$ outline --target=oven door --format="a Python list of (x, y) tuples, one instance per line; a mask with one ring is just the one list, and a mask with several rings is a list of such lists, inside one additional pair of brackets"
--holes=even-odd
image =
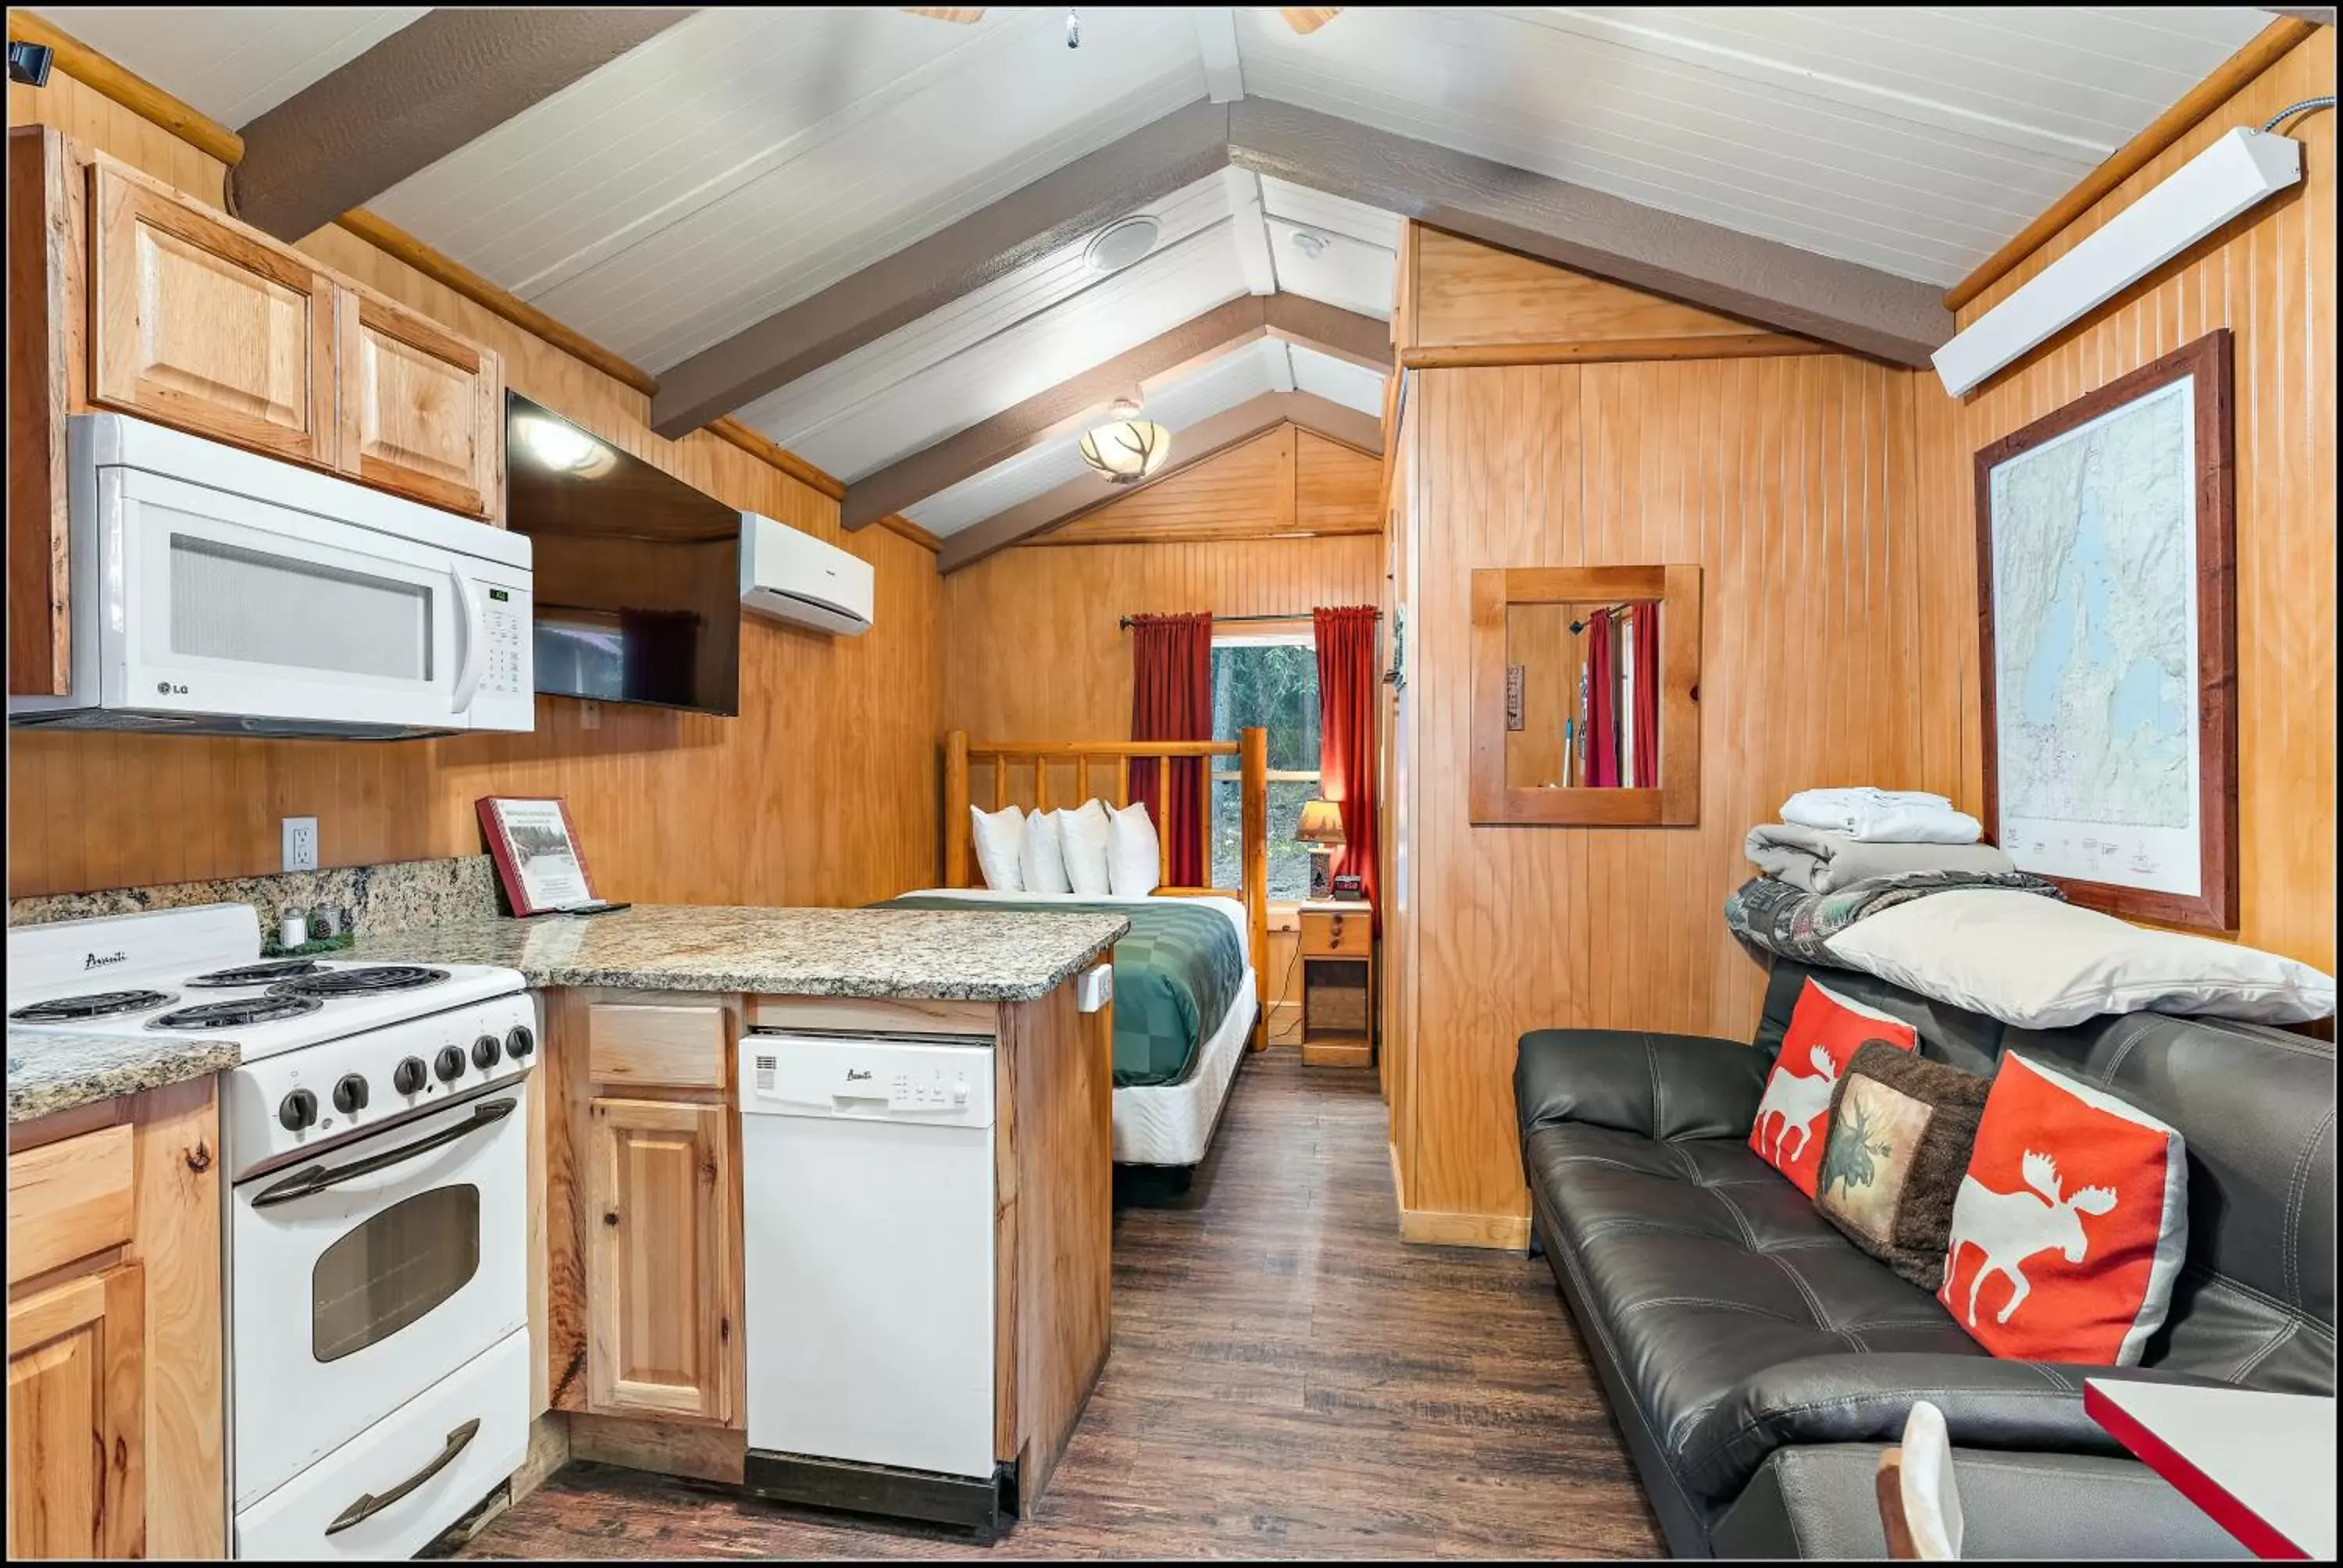
[(238, 1183), (233, 1191), (230, 1335), (235, 1507), (240, 1512), (526, 1323), (526, 1080)]
[(470, 560), (435, 546), (140, 469), (109, 467), (96, 471), (96, 502), (107, 598), (103, 702), (108, 707), (194, 715), (241, 716), (291, 724), (333, 723), (443, 729), (462, 728), (488, 654), (481, 589), (469, 577)]

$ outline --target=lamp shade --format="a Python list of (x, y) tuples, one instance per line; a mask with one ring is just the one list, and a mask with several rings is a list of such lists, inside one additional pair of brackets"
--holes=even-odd
[(1304, 803), (1294, 836), (1297, 842), (1328, 846), (1342, 846), (1346, 842), (1338, 803), (1320, 798)]
[(1159, 472), (1169, 456), (1172, 434), (1161, 424), (1139, 417), (1140, 408), (1134, 400), (1118, 399), (1111, 411), (1114, 417), (1085, 433), (1080, 443), (1081, 457), (1091, 468), (1112, 484), (1132, 484)]

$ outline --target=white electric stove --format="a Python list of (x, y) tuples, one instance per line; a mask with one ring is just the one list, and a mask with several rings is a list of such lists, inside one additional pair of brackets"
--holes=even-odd
[(364, 1558), (412, 1555), (518, 1467), (528, 1440), (526, 1090), (538, 1021), (520, 973), (493, 967), (260, 958), (259, 921), (250, 905), (221, 904), (9, 929), (6, 1001), (13, 1054), (37, 1053), (44, 1035), (214, 1036), (236, 1041), (243, 1063), (224, 1076), (222, 1101), (232, 1537), (237, 1557)]

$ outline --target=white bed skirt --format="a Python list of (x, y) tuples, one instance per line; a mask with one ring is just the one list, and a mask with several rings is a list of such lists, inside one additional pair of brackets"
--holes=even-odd
[(1221, 1026), (1201, 1049), (1194, 1070), (1180, 1081), (1162, 1085), (1119, 1087), (1112, 1091), (1112, 1159), (1119, 1164), (1191, 1166), (1201, 1161), (1209, 1145), (1233, 1078), (1244, 1056), (1258, 1008), (1255, 971), (1248, 965)]

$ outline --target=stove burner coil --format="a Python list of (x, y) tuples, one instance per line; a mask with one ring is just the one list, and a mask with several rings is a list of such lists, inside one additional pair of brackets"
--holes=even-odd
[(411, 990), (440, 983), (450, 978), (446, 970), (416, 966), (387, 964), (328, 970), (287, 980), (271, 987), (270, 995), (307, 998), (327, 998), (377, 994)]
[(164, 1006), (178, 1000), (175, 994), (153, 990), (126, 990), (65, 997), (27, 1005), (10, 1011), (7, 1016), (12, 1022), (40, 1024), (82, 1021), (112, 1017)]
[(323, 966), (314, 960), (294, 959), (268, 961), (215, 971), (184, 981), (190, 989), (219, 989), (266, 985), (322, 971)]
[(320, 1010), (323, 1003), (313, 999), (271, 993), (254, 997), (223, 1000), (179, 1009), (151, 1020), (149, 1029), (194, 1031), (232, 1028), (275, 1021)]

